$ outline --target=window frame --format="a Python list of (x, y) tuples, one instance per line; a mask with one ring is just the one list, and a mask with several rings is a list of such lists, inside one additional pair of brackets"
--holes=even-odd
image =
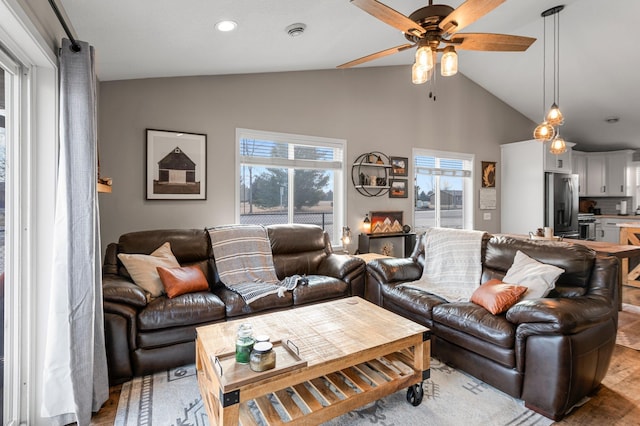
[[(474, 229), (474, 213), (475, 199), (473, 190), (475, 187), (475, 154), (454, 152), (445, 151), (422, 148), (413, 148), (412, 153), (413, 177), (414, 189), (411, 194), (412, 208), (412, 216), (415, 230), (417, 233), (425, 230), (417, 226), (416, 215), (416, 195), (415, 191), (417, 176), (416, 157), (434, 157), (437, 159), (448, 159), (459, 160), (467, 163), (469, 167), (462, 169), (470, 174), (463, 182), (463, 229)], [(439, 215), (436, 211), (436, 227), (440, 226)], [(439, 188), (439, 176), (437, 176), (438, 183)]]
[[(235, 222), (240, 224), (240, 215), (241, 179), (242, 165), (249, 163), (257, 166), (289, 169), (293, 168), (327, 170), (334, 171), (333, 198), (333, 232), (329, 234), (332, 246), (336, 248), (342, 248), (341, 233), (346, 220), (346, 163), (347, 141), (342, 139), (257, 130), (242, 128), (236, 128), (235, 163), (236, 167), (235, 204)], [(325, 148), (337, 149), (341, 157), (331, 162), (297, 159), (288, 159), (263, 157), (250, 159), (240, 154), (240, 145), (242, 139), (249, 139), (268, 140), (280, 143), (285, 143), (290, 146), (297, 145), (315, 146)], [(294, 215), (294, 191), (288, 191), (287, 223), (292, 223)], [(327, 169), (325, 165), (333, 163), (333, 168)], [(293, 187), (291, 183), (291, 177), (289, 177), (289, 187)]]

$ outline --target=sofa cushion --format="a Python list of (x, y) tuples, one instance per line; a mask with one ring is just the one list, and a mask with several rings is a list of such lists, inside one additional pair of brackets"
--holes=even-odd
[(513, 348), (515, 341), (515, 333), (516, 329), (515, 325), (506, 320), (505, 315), (494, 315), (481, 306), (471, 302), (459, 302), (442, 304), (432, 308), (432, 317), (433, 321), (447, 326), (451, 328), (470, 335), (487, 342), (506, 348)]
[(196, 265), (174, 268), (157, 267), (157, 271), (159, 275), (166, 293), (170, 299), (183, 294), (208, 290), (208, 283), (204, 274), (200, 268)]
[(506, 283), (515, 284), (527, 287), (528, 289), (522, 300), (546, 297), (555, 286), (557, 279), (565, 270), (555, 266), (542, 263), (535, 260), (525, 254), (521, 251), (517, 251), (512, 265), (507, 272), (503, 280)]
[(158, 297), (150, 302), (145, 309), (139, 312), (138, 317), (138, 328), (142, 331), (149, 330), (166, 329), (172, 327), (183, 326), (211, 322), (225, 318), (225, 307), (223, 302), (215, 295), (207, 291), (191, 293), (178, 296), (171, 299), (165, 296)]
[(527, 287), (504, 283), (500, 280), (494, 279), (483, 284), (475, 290), (471, 297), (471, 301), (483, 307), (493, 314), (496, 315), (505, 311), (515, 304), (528, 289)]
[(383, 306), (384, 307), (397, 313), (404, 316), (408, 314), (411, 316), (416, 316), (415, 321), (424, 324), (429, 324), (432, 318), (432, 307), (448, 302), (445, 299), (422, 290), (410, 287), (397, 286), (398, 284), (389, 284), (383, 283), (381, 287)]
[(293, 303), (295, 306), (330, 299), (345, 297), (349, 295), (349, 287), (347, 283), (339, 279), (325, 276), (307, 275), (308, 284), (303, 284), (299, 283), (293, 291)]
[(171, 250), (171, 246), (169, 242), (165, 242), (149, 255), (139, 254), (130, 254), (122, 253), (118, 254), (118, 258), (122, 261), (133, 281), (139, 286), (151, 294), (152, 297), (158, 297), (164, 292), (164, 288), (156, 268), (159, 266), (168, 268), (181, 267)]

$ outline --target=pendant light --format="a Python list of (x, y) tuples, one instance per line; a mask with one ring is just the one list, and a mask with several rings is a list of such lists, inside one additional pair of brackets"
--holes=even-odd
[(554, 57), (553, 64), (553, 102), (551, 107), (548, 112), (544, 115), (544, 119), (535, 129), (533, 134), (535, 139), (542, 142), (551, 141), (550, 148), (550, 152), (557, 155), (566, 152), (566, 145), (564, 139), (559, 136), (559, 131), (558, 127), (564, 123), (564, 119), (559, 107), (559, 16), (559, 12), (565, 7), (561, 5), (544, 11), (540, 14), (543, 18), (543, 77), (543, 109), (546, 101), (546, 18), (554, 14), (554, 35), (553, 40), (554, 46), (553, 53)]

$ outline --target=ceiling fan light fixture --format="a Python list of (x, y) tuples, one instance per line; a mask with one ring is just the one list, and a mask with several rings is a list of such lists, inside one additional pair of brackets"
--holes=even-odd
[(429, 70), (421, 66), (417, 62), (412, 65), (412, 82), (415, 84), (425, 84), (428, 80), (429, 74)]
[(534, 138), (541, 142), (545, 142), (552, 139), (555, 135), (555, 131), (554, 127), (550, 125), (547, 121), (544, 121), (535, 128), (534, 133)]
[(444, 52), (441, 59), (441, 75), (445, 77), (455, 75), (458, 71), (458, 57), (456, 52), (454, 46), (448, 46), (444, 48)]
[(426, 70), (429, 70), (433, 68), (434, 64), (433, 60), (433, 56), (431, 47), (427, 45), (423, 45), (417, 49), (415, 56), (415, 63), (417, 64)]
[(552, 140), (550, 148), (550, 153), (557, 155), (564, 154), (567, 150), (565, 142), (563, 138), (559, 136), (557, 136)]
[(564, 123), (564, 119), (562, 114), (557, 104), (554, 102), (547, 114), (546, 116), (546, 120), (550, 125), (555, 126), (559, 126), (563, 124)]

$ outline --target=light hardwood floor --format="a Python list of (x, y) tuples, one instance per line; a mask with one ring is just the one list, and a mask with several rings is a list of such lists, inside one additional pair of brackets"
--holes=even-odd
[[(581, 407), (577, 409), (564, 419), (556, 424), (561, 425), (599, 426), (604, 424), (613, 425), (638, 425), (640, 421), (640, 362), (640, 351), (616, 345), (610, 367), (600, 389), (594, 397)], [(113, 425), (117, 409), (121, 385), (110, 387), (110, 397), (98, 413), (93, 416), (91, 425), (98, 426)], [(640, 288), (625, 287), (623, 289), (623, 303), (631, 304), (640, 306)]]

